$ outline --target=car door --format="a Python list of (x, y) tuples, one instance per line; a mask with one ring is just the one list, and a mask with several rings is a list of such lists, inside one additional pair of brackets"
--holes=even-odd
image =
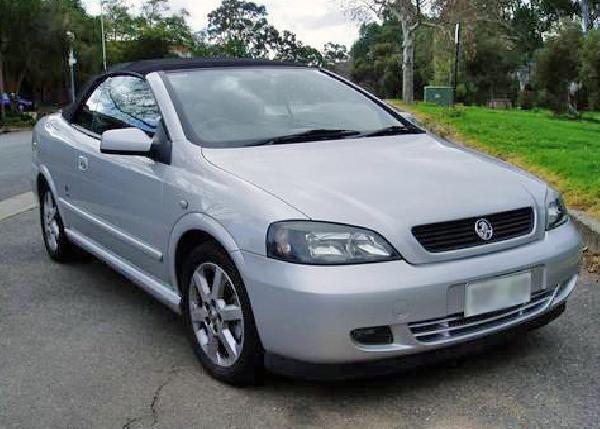
[(160, 112), (148, 83), (144, 79), (134, 76), (125, 75), (108, 77), (94, 90), (86, 107), (91, 113), (92, 121), (89, 127), (74, 126), (74, 132), (78, 134), (77, 158), (78, 172), (77, 180), (71, 187), (71, 199), (79, 213), (79, 226), (80, 232), (118, 256), (132, 263), (147, 273), (165, 281), (168, 277), (163, 257), (167, 247), (170, 225), (162, 213), (164, 185), (163, 178), (170, 165), (144, 156), (104, 154), (100, 152), (101, 134), (107, 130), (131, 127), (140, 128), (152, 137), (160, 120)]

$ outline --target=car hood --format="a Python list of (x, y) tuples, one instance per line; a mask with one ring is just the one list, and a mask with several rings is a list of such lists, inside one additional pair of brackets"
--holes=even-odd
[(410, 254), (415, 262), (445, 259), (444, 255), (426, 256), (412, 237), (411, 228), (418, 225), (482, 215), (524, 207), (542, 207), (547, 187), (544, 183), (529, 175), (491, 158), (433, 138), (426, 134), (416, 135), (393, 136), (231, 149), (203, 149), (204, 156), (213, 164), (247, 181), (280, 198), (312, 219), (345, 223), (370, 228), (384, 235), (403, 255)]

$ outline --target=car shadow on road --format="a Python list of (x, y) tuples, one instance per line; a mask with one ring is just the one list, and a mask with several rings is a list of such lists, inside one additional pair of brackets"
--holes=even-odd
[(442, 378), (460, 376), (461, 373), (468, 372), (472, 375), (479, 373), (491, 372), (515, 363), (521, 358), (539, 347), (539, 340), (543, 341), (543, 335), (531, 334), (539, 337), (535, 343), (528, 338), (522, 338), (516, 337), (504, 339), (493, 345), (488, 345), (467, 355), (458, 357), (441, 358), (433, 363), (416, 363), (413, 368), (409, 367), (390, 374), (379, 375), (375, 374), (370, 376), (336, 380), (325, 380), (321, 381), (313, 379), (293, 378), (284, 375), (274, 374), (267, 374), (265, 385), (276, 387), (292, 384), (309, 388), (332, 388), (351, 391), (356, 389), (365, 387), (365, 382), (376, 391), (396, 388), (399, 383), (403, 385), (419, 383), (425, 385), (429, 382), (436, 385)]

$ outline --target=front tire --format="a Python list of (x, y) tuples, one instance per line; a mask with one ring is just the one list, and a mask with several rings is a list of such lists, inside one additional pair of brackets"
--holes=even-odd
[(184, 263), (181, 278), (181, 289), (183, 294), (182, 311), (187, 332), (195, 352), (206, 371), (218, 380), (235, 385), (243, 385), (254, 384), (260, 381), (263, 371), (262, 350), (248, 296), (240, 274), (226, 252), (213, 242), (207, 242), (199, 245), (190, 252)]
[(61, 263), (70, 261), (76, 253), (74, 245), (70, 243), (65, 233), (64, 225), (57, 206), (55, 197), (46, 186), (40, 193), (40, 216), (41, 228), (45, 247), (49, 256), (54, 260)]

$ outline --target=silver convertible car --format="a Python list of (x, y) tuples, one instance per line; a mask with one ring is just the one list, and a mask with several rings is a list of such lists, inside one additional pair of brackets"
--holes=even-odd
[(51, 259), (62, 262), (89, 252), (126, 276), (182, 316), (194, 350), (207, 371), (217, 378), (236, 385), (255, 382), (264, 368), (294, 374), (351, 376), (377, 370), (394, 371), (406, 361), (457, 348), (543, 325), (560, 315), (576, 283), (582, 245), (560, 195), (539, 179), (492, 158), (434, 138), (402, 114), (359, 87), (327, 70), (263, 61), (213, 59), (144, 61), (121, 66), (95, 79), (72, 106), (39, 122), (33, 135), (33, 186), (39, 198), (43, 239)]

